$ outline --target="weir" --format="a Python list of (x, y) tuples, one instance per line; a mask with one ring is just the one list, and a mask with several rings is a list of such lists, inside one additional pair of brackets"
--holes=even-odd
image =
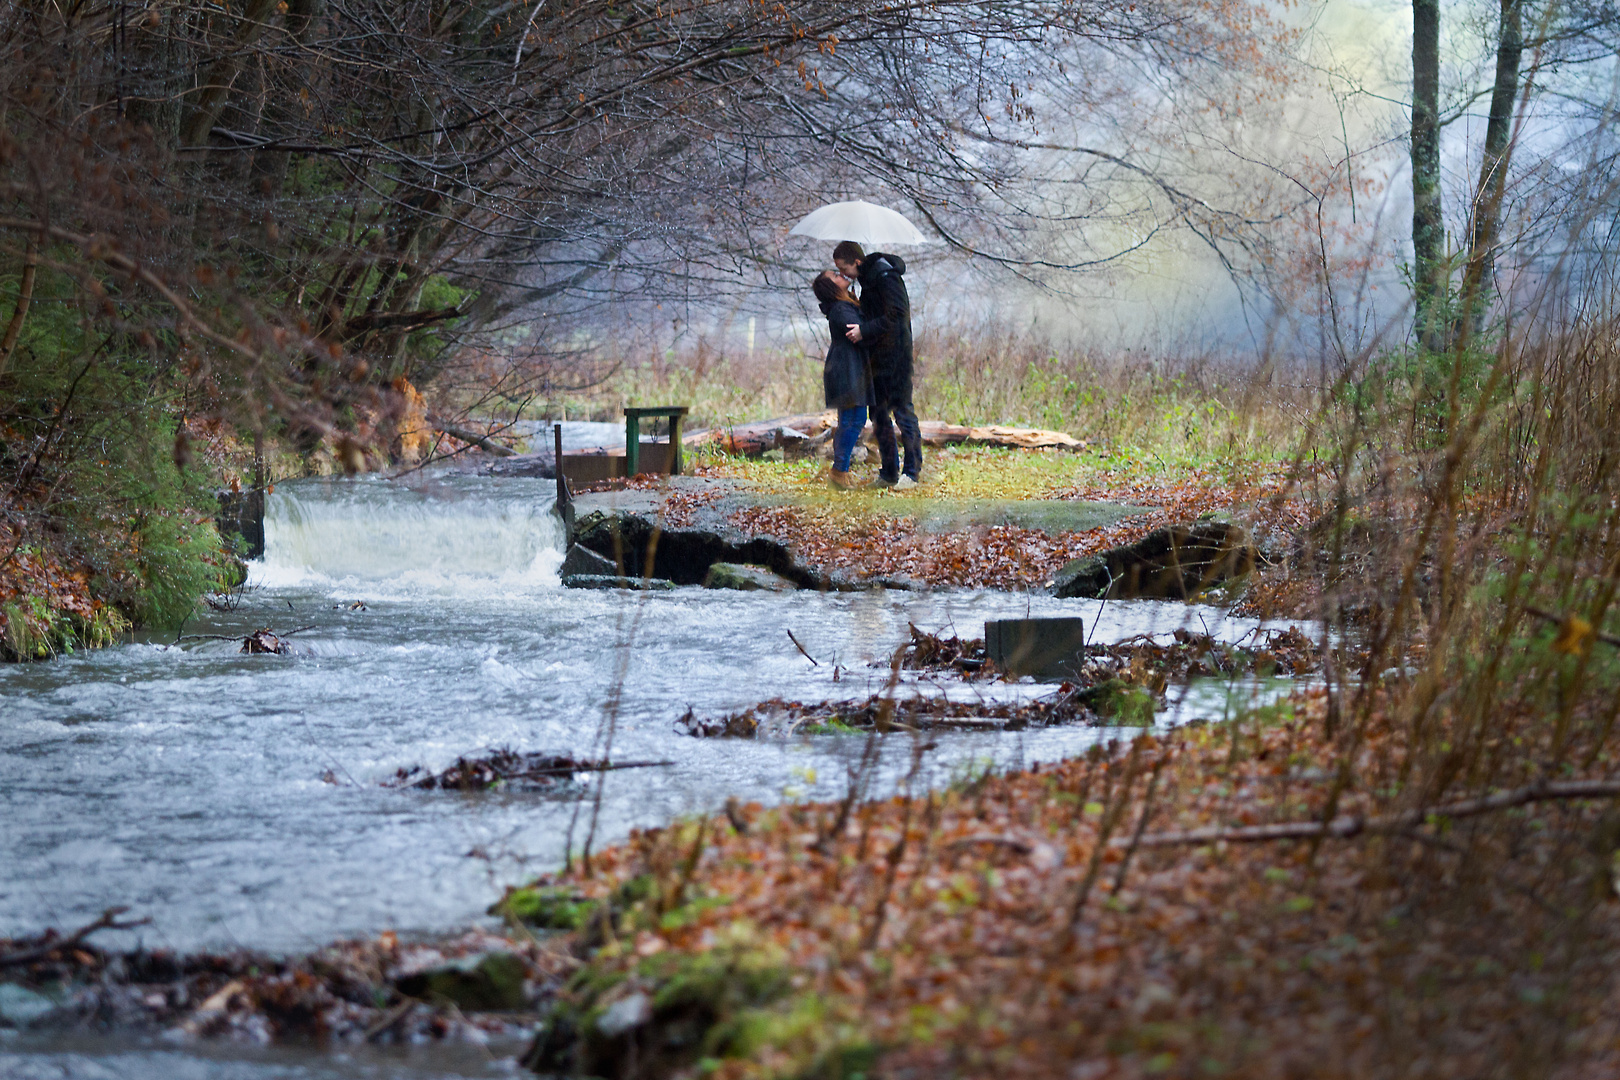
[(478, 478), (450, 477), (414, 489), (380, 480), (308, 481), (280, 485), (268, 496), (265, 514), (265, 557), (253, 576), (259, 583), (280, 586), (326, 582), (390, 582), (443, 592), (467, 589), (480, 594), (494, 580), (513, 587), (542, 588), (556, 585), (565, 538), (563, 526), (552, 512), (551, 483), (508, 479), (495, 484)]

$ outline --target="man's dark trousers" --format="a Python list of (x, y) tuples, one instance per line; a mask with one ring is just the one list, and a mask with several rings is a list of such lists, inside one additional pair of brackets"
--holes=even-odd
[(891, 484), (900, 476), (900, 456), (896, 438), (896, 427), (899, 431), (899, 441), (904, 447), (904, 473), (913, 480), (919, 480), (922, 456), (920, 429), (911, 398), (910, 379), (890, 379), (875, 371), (873, 381), (875, 404), (872, 416), (880, 457), (880, 479)]

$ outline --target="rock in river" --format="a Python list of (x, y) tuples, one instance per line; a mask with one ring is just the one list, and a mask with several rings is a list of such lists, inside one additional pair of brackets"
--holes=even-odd
[(1238, 525), (1214, 520), (1159, 528), (1136, 543), (1070, 562), (1060, 569), (1054, 580), (1054, 595), (1066, 598), (1163, 598), (1186, 599), (1226, 579), (1251, 572), (1255, 564), (1255, 550), (1248, 532)]
[(769, 591), (780, 592), (796, 590), (796, 584), (762, 567), (726, 562), (716, 562), (710, 566), (703, 583), (706, 589), (729, 589), (743, 591)]
[(621, 589), (640, 591), (661, 591), (675, 589), (675, 584), (667, 579), (591, 574), (576, 574), (565, 576), (561, 579), (561, 584), (569, 588), (592, 589), (602, 590)]
[(526, 967), (521, 959), (511, 953), (489, 952), (463, 958), (401, 978), (395, 984), (402, 994), (434, 1001), (448, 1001), (463, 1009), (478, 1011), (517, 1010), (526, 1005), (525, 987)]
[(577, 575), (619, 576), (622, 570), (615, 561), (577, 543), (569, 547), (559, 570), (559, 576), (565, 578)]

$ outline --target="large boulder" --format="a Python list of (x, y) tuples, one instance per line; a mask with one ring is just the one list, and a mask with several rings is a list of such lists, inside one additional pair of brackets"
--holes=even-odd
[(1214, 520), (1159, 528), (1136, 543), (1070, 562), (1060, 569), (1053, 582), (1053, 595), (1066, 598), (1105, 598), (1114, 599), (1153, 598), (1187, 599), (1229, 578), (1246, 574), (1255, 567), (1256, 551), (1248, 531), (1238, 525)]

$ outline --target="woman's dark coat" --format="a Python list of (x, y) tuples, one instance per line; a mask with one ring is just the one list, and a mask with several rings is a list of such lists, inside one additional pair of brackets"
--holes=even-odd
[(860, 309), (853, 303), (842, 300), (822, 301), (821, 308), (828, 319), (831, 341), (824, 364), (825, 406), (832, 408), (844, 409), (872, 406), (872, 377), (866, 349), (849, 341), (846, 336), (847, 327), (861, 324)]

